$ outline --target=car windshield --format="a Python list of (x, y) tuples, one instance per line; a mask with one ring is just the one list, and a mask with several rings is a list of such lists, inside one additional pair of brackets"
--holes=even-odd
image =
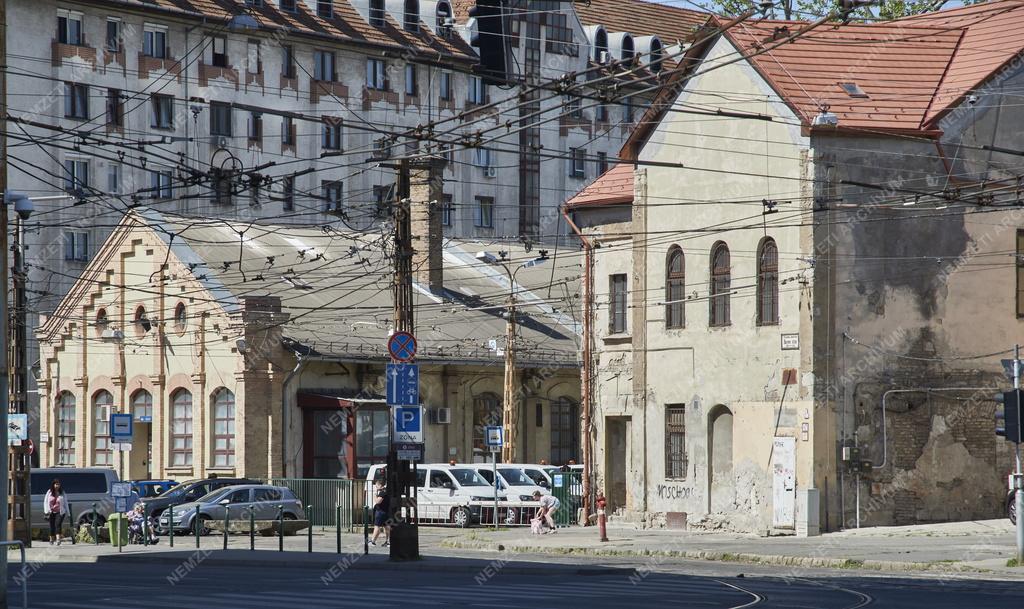
[(206, 503), (211, 503), (215, 502), (222, 495), (229, 491), (230, 487), (223, 487), (213, 491), (196, 500), (197, 502)]
[(195, 480), (190, 480), (178, 484), (174, 486), (162, 494), (167, 495), (178, 494), (182, 492), (188, 486), (197, 481)]
[(548, 482), (545, 476), (540, 470), (531, 469), (529, 470), (522, 470), (532, 479), (533, 483), (539, 486), (547, 486)]
[(449, 472), (461, 486), (490, 486), (490, 484), (474, 471), (469, 469), (451, 469)]
[(531, 478), (522, 470), (514, 468), (499, 468), (498, 471), (501, 476), (509, 486), (534, 486), (535, 484)]

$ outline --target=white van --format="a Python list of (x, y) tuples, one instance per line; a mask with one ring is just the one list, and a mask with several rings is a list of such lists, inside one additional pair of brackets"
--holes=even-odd
[(523, 471), (532, 481), (536, 485), (540, 487), (545, 491), (550, 492), (552, 480), (547, 470), (550, 466), (534, 464), (509, 463), (504, 465), (508, 467), (512, 467)]
[[(446, 464), (419, 464), (417, 468), (417, 511), (420, 521), (428, 521), (450, 523), (460, 527), (466, 527), (481, 521), (481, 516), (488, 506), (492, 506), (495, 499), (495, 491), (487, 481), (480, 477), (472, 467)], [(372, 508), (374, 500), (373, 482), (384, 477), (384, 464), (375, 464), (368, 471), (365, 497), (366, 505)], [(499, 493), (498, 498), (499, 503), (505, 502), (506, 497)]]
[[(520, 468), (507, 464), (498, 463), (496, 470), (498, 481), (498, 491), (507, 495), (507, 509), (502, 515), (505, 524), (529, 524), (529, 520), (533, 517), (540, 505), (538, 500), (534, 499), (533, 494), (538, 491), (543, 495), (551, 494), (547, 489), (534, 483), (533, 479)], [(495, 470), (494, 465), (472, 464), (479, 475), (493, 485)]]

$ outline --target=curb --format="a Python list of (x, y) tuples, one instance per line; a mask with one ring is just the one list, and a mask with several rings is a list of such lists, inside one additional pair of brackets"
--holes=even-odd
[[(494, 563), (508, 563), (515, 559), (499, 557), (491, 559), (453, 559), (458, 560), (477, 560), (478, 564), (452, 564), (450, 557), (424, 555), (419, 561), (393, 562), (382, 555), (355, 553), (341, 553), (336, 560), (331, 558), (294, 560), (218, 557), (217, 553), (224, 550), (209, 550), (210, 554), (201, 560), (202, 564), (224, 567), (265, 567), (318, 570), (326, 571), (343, 564), (345, 570), (365, 570), (478, 573), (488, 568), (496, 568)], [(94, 564), (127, 561), (137, 564), (179, 565), (189, 560), (198, 550), (181, 551), (181, 556), (130, 554), (93, 555), (85, 556), (63, 556), (51, 562), (58, 563)], [(622, 575), (623, 568), (588, 566), (562, 565), (549, 563), (539, 563), (535, 566), (503, 564), (499, 567), (502, 572), (524, 575), (551, 575), (555, 573), (562, 575)], [(366, 556), (379, 556), (367, 562), (362, 560)], [(30, 565), (34, 562), (29, 557), (26, 562)], [(294, 555), (295, 551), (284, 553)]]
[(479, 543), (445, 540), (441, 545), (448, 548), (486, 550), (496, 552), (531, 553), (535, 554), (595, 556), (702, 560), (707, 561), (813, 568), (826, 568), (848, 570), (857, 569), (878, 571), (950, 573), (989, 573), (991, 570), (960, 564), (889, 561), (857, 559), (735, 553), (711, 551), (633, 550), (604, 550), (596, 548), (573, 547), (520, 546), (491, 543)]

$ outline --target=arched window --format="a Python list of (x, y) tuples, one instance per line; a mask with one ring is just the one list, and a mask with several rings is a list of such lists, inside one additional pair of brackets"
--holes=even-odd
[(761, 244), (758, 254), (757, 299), (758, 306), (757, 321), (758, 325), (775, 325), (779, 323), (778, 310), (778, 254), (777, 247), (773, 239), (765, 238)]
[(213, 396), (213, 467), (234, 467), (235, 463), (235, 396), (231, 391), (225, 388), (221, 388), (216, 391)]
[(446, 2), (438, 2), (436, 9), (436, 29), (440, 36), (446, 39), (450, 38), (451, 26), (452, 13), (451, 6)]
[(95, 326), (97, 335), (102, 337), (103, 333), (109, 326), (109, 321), (106, 309), (100, 308), (96, 315)]
[(113, 466), (112, 450), (110, 434), (110, 418), (113, 401), (112, 393), (102, 389), (93, 396), (94, 430), (94, 450), (93, 463), (97, 466)]
[(420, 16), (419, 11), (419, 4), (418, 0), (405, 0), (404, 5), (404, 21), (403, 26), (406, 31), (414, 33), (418, 33)]
[(175, 328), (179, 331), (185, 330), (187, 326), (187, 310), (185, 305), (183, 302), (179, 302), (175, 307), (174, 318)]
[(730, 254), (727, 245), (723, 242), (718, 242), (713, 246), (711, 258), (710, 315), (709, 322), (710, 326), (726, 326), (730, 324), (730, 301), (731, 281)]
[(552, 402), (550, 419), (551, 431), (551, 464), (565, 464), (572, 460), (579, 461), (580, 430), (579, 406), (576, 401), (568, 397), (563, 396)]
[(594, 61), (600, 63), (607, 63), (608, 59), (608, 36), (606, 31), (602, 28), (598, 28), (595, 32), (594, 37)]
[(369, 0), (369, 22), (371, 26), (378, 27), (383, 27), (385, 23), (385, 0)]
[(65, 391), (59, 394), (57, 398), (57, 452), (56, 465), (75, 465), (76, 409), (75, 396), (69, 392)]
[(661, 72), (663, 65), (664, 50), (660, 40), (654, 39), (651, 44), (649, 61), (650, 71), (657, 73)]
[(621, 60), (624, 62), (632, 61), (635, 55), (635, 49), (633, 37), (627, 34), (622, 38), (621, 49)]
[(140, 306), (135, 310), (134, 323), (137, 334), (141, 336), (149, 332), (152, 326), (147, 314), (145, 307)]
[(192, 395), (187, 389), (179, 389), (171, 395), (171, 418), (172, 416), (170, 463), (172, 467), (185, 467), (193, 465), (193, 414)]
[(501, 399), (495, 394), (488, 392), (479, 395), (474, 398), (474, 417), (473, 442), (474, 454), (482, 455), (486, 452), (485, 439), (485, 427), (490, 426), (500, 426), (503, 422)]
[(152, 422), (152, 410), (153, 406), (152, 395), (147, 390), (141, 389), (131, 395), (131, 402), (132, 412), (134, 420), (142, 422)]
[(681, 328), (685, 326), (685, 275), (684, 256), (682, 250), (677, 246), (672, 246), (669, 251), (666, 264), (666, 291), (665, 295), (666, 303), (666, 328)]

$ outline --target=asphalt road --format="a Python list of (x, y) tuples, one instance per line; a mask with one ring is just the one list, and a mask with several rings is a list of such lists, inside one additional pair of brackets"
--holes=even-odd
[[(309, 607), (338, 608), (470, 607), (578, 609), (660, 607), (853, 609), (863, 607), (888, 607), (940, 609), (945, 607), (1014, 608), (1024, 606), (1024, 584), (977, 580), (869, 577), (836, 572), (796, 578), (764, 569), (738, 576), (743, 566), (722, 566), (720, 576), (699, 568), (696, 573), (648, 572), (645, 577), (632, 569), (583, 566), (550, 565), (550, 575), (515, 573), (516, 564), (536, 567), (538, 563), (507, 563), (480, 559), (480, 570), (451, 572), (346, 568), (344, 560), (332, 571), (264, 567), (225, 567), (194, 560), (183, 565), (51, 563), (34, 572), (29, 580), (31, 609), (114, 609), (203, 607), (207, 609), (253, 609)], [(20, 607), (19, 585), (10, 581), (10, 607)]]

